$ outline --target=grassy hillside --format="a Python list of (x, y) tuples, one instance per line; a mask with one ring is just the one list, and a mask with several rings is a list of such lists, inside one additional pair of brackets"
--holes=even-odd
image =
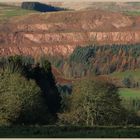
[(0, 3), (0, 22), (4, 21), (13, 17), (18, 16), (23, 16), (29, 14), (34, 13), (37, 11), (29, 10), (22, 9), (19, 7), (15, 6), (11, 6)]
[[(58, 0), (60, 1), (56, 0), (57, 1), (53, 0), (39, 0), (37, 1), (45, 4), (50, 4), (50, 5), (59, 7), (64, 8), (72, 9), (76, 10), (93, 9), (99, 9), (103, 10), (116, 11), (116, 12), (121, 11), (131, 12), (140, 11), (139, 8), (140, 10), (140, 2), (126, 2), (125, 0), (121, 2), (112, 2), (108, 0), (102, 0), (102, 2), (98, 2), (98, 0), (94, 1), (95, 0), (87, 0), (89, 1), (83, 0)], [(24, 1), (23, 0), (21, 1), (17, 0), (13, 0), (13, 3), (12, 0), (9, 0), (12, 2), (9, 4), (16, 5), (22, 5), (20, 4)], [(33, 3), (33, 0), (25, 0), (28, 1), (32, 1)], [(5, 0), (2, 1), (5, 2)]]

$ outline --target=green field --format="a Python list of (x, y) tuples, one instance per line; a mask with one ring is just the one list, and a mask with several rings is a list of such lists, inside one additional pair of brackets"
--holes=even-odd
[(139, 138), (140, 136), (140, 128), (138, 127), (116, 127), (91, 127), (65, 126), (40, 126), (36, 127), (34, 126), (30, 127), (26, 126), (27, 127), (17, 126), (14, 127), (1, 127), (0, 130), (0, 138)]
[(130, 70), (123, 72), (115, 72), (109, 75), (112, 77), (124, 79), (122, 78), (126, 77), (131, 76), (135, 79), (139, 80), (140, 78), (140, 70), (139, 69), (135, 70)]
[[(110, 76), (113, 78), (116, 78), (122, 80), (127, 77), (133, 77), (131, 78), (137, 81), (140, 81), (140, 70), (138, 69), (136, 70), (132, 70), (134, 71), (130, 70), (123, 72), (115, 72), (109, 75)], [(140, 89), (138, 88), (139, 89), (135, 88), (120, 88), (119, 91), (121, 96), (125, 98), (140, 98)]]
[(129, 98), (136, 99), (140, 99), (140, 89), (126, 88), (121, 88), (119, 91), (121, 97), (128, 99), (128, 98), (131, 99)]
[(126, 11), (123, 13), (129, 16), (139, 16), (140, 15), (140, 11)]
[(37, 12), (36, 11), (21, 9), (20, 7), (14, 6), (10, 6), (2, 4), (0, 4), (0, 20), (1, 22), (11, 18), (12, 17), (19, 16), (23, 16), (29, 14)]

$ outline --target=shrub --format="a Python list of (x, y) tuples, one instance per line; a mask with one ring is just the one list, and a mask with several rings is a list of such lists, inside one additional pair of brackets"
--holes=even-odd
[(130, 88), (132, 85), (132, 77), (130, 76), (126, 77), (125, 77), (122, 82), (123, 82), (124, 85), (128, 88)]
[(44, 123), (48, 123), (49, 119), (49, 115), (46, 103), (42, 93), (40, 89), (33, 80), (29, 80), (29, 81), (23, 77), (19, 74), (13, 73), (15, 74), (0, 73), (0, 118), (0, 123), (1, 125), (20, 124), (27, 124)]
[(70, 103), (68, 104), (69, 108), (70, 109), (65, 112), (59, 115), (60, 121), (61, 123), (77, 125), (85, 125), (89, 126), (98, 125), (113, 125), (117, 124), (118, 125), (122, 123), (125, 118), (125, 116), (123, 116), (125, 110), (121, 107), (120, 101), (121, 101), (119, 96), (118, 93), (118, 89), (112, 84), (107, 81), (105, 81), (97, 79), (92, 80), (90, 79), (86, 79), (76, 82), (74, 85), (72, 94), (70, 99)]
[(11, 56), (5, 57), (0, 59), (0, 72), (5, 72), (11, 74), (16, 74), (14, 73), (20, 74), (24, 77), (25, 77), (29, 80), (31, 79), (37, 83), (37, 84), (40, 88), (46, 100), (48, 108), (51, 113), (56, 115), (56, 112), (59, 110), (60, 106), (60, 99), (61, 101), (60, 95), (57, 89), (54, 76), (53, 75), (51, 67), (51, 63), (45, 58), (47, 57), (41, 57), (39, 61), (35, 63), (34, 59), (28, 56), (24, 56), (16, 55), (15, 56)]

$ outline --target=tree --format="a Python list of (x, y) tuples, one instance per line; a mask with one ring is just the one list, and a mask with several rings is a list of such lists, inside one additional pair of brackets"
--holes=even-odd
[(29, 81), (23, 77), (19, 74), (15, 73), (11, 74), (7, 73), (0, 73), (0, 119), (0, 125), (5, 124), (3, 125), (16, 124), (28, 124), (43, 123), (47, 124), (49, 121), (50, 114), (48, 113), (48, 109), (44, 98), (39, 87), (37, 85), (33, 80), (29, 80)]
[(32, 65), (34, 64), (34, 60), (33, 58), (28, 56), (15, 55), (13, 56), (4, 57), (0, 58), (0, 70), (5, 71), (7, 71), (9, 73), (19, 73), (25, 76), (25, 77), (29, 77), (31, 73)]
[(25, 77), (29, 80), (31, 79), (37, 83), (41, 90), (44, 95), (44, 97), (46, 100), (49, 111), (53, 114), (56, 115), (60, 107), (60, 102), (61, 98), (57, 88), (56, 85), (54, 76), (52, 72), (51, 65), (51, 64), (47, 59), (45, 56), (39, 58), (41, 59), (37, 62), (34, 61), (34, 59), (28, 56), (24, 56), (16, 55), (15, 56), (11, 56), (5, 57), (0, 59), (0, 71), (6, 72), (10, 74), (14, 74), (15, 73), (20, 74), (24, 77)]
[(75, 83), (73, 89), (72, 96), (71, 94), (70, 103), (67, 105), (71, 108), (67, 111), (61, 114), (59, 114), (60, 122), (70, 124), (78, 125), (80, 124), (89, 126), (98, 125), (107, 125), (118, 124), (123, 121), (123, 111), (122, 113), (123, 108), (122, 108), (120, 103), (121, 101), (119, 97), (118, 90), (115, 86), (107, 81), (103, 81), (102, 79), (82, 79), (82, 80)]
[(35, 66), (32, 71), (33, 73), (33, 80), (34, 78), (37, 84), (38, 84), (42, 91), (45, 96), (48, 108), (50, 112), (54, 115), (56, 115), (56, 114), (60, 108), (60, 103), (61, 99), (60, 94), (58, 91), (58, 90), (56, 86), (55, 79), (52, 72), (51, 68), (51, 64), (45, 57), (41, 57), (40, 62), (40, 63)]
[(128, 88), (130, 88), (132, 84), (132, 76), (131, 75), (126, 77), (125, 77), (122, 82), (123, 82), (124, 85)]

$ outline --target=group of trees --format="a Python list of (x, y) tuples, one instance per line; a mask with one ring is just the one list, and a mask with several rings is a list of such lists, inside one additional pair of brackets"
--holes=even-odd
[[(79, 81), (74, 84), (72, 94), (70, 97), (68, 94), (66, 95), (62, 98), (63, 103), (65, 103), (63, 107), (63, 113), (60, 113), (59, 116), (60, 123), (70, 125), (68, 124), (79, 125), (93, 126), (96, 125), (107, 125), (105, 126), (112, 125), (117, 125), (138, 124), (140, 120), (138, 116), (137, 116), (135, 112), (128, 110), (122, 106), (121, 99), (118, 93), (118, 89), (115, 85), (104, 79), (98, 78), (90, 79), (92, 78), (87, 78)], [(66, 102), (63, 101), (64, 99)]]
[(118, 71), (135, 70), (136, 68), (140, 68), (140, 44), (131, 44), (127, 45), (107, 45), (99, 46), (93, 45), (82, 47), (77, 47), (71, 55), (64, 61), (64, 58), (56, 58), (57, 61), (56, 61), (53, 59), (49, 60), (52, 62), (52, 65), (55, 61), (55, 66), (57, 66), (63, 72), (66, 77), (81, 77), (89, 75), (96, 75), (109, 74)]
[(1, 58), (0, 61), (0, 115), (0, 123), (2, 124), (21, 123), (25, 124), (44, 123), (51, 123), (52, 120), (56, 120), (56, 115), (60, 107), (60, 102), (61, 98), (56, 86), (55, 81), (55, 80), (51, 71), (51, 65), (49, 61), (42, 57), (39, 62), (35, 62), (33, 58), (29, 57), (19, 56), (9, 56), (11, 57)]
[(139, 116), (133, 112), (131, 112), (123, 107), (118, 92), (118, 88), (107, 79), (103, 79), (98, 77), (93, 79), (89, 78), (79, 80), (73, 83), (72, 88), (70, 84), (70, 86), (63, 86), (59, 85), (57, 89), (54, 77), (51, 70), (51, 64), (45, 57), (41, 57), (39, 61), (35, 61), (32, 57), (19, 56), (12, 56), (8, 57), (0, 58), (0, 125), (25, 124), (53, 124), (78, 125), (94, 126), (95, 125), (115, 125), (130, 124), (139, 123)]
[(58, 7), (56, 7), (49, 5), (38, 2), (23, 2), (21, 6), (21, 8), (29, 10), (33, 10), (43, 12), (48, 12), (59, 11), (66, 10), (66, 9)]
[(134, 81), (132, 77), (130, 76), (126, 76), (128, 77), (124, 77), (123, 81), (122, 81), (125, 87), (128, 88), (135, 87), (139, 87), (139, 83)]
[[(48, 123), (50, 114), (49, 113), (47, 106), (45, 102), (45, 98), (42, 98), (42, 93), (40, 89), (33, 80), (27, 80), (19, 74), (9, 74), (5, 73), (1, 75), (0, 76), (1, 79), (0, 84), (0, 124), (4, 124), (8, 125), (13, 124), (30, 124), (38, 122), (39, 123)], [(41, 113), (42, 113), (42, 115), (38, 114)]]
[[(91, 46), (83, 48), (77, 48), (70, 57), (69, 60), (70, 69), (71, 68), (75, 67), (75, 72), (73, 72), (73, 75), (77, 75), (78, 71), (80, 72), (81, 70), (81, 75), (79, 72), (79, 76), (84, 76), (87, 74), (97, 74), (95, 75), (104, 74), (109, 74), (116, 71), (120, 71), (133, 70), (137, 68), (140, 68), (140, 54), (139, 56), (140, 50), (140, 45), (138, 44), (134, 44), (136, 45), (116, 45), (108, 46), (110, 45), (100, 46)], [(77, 63), (77, 65), (74, 64)], [(82, 70), (81, 68), (82, 66)]]

